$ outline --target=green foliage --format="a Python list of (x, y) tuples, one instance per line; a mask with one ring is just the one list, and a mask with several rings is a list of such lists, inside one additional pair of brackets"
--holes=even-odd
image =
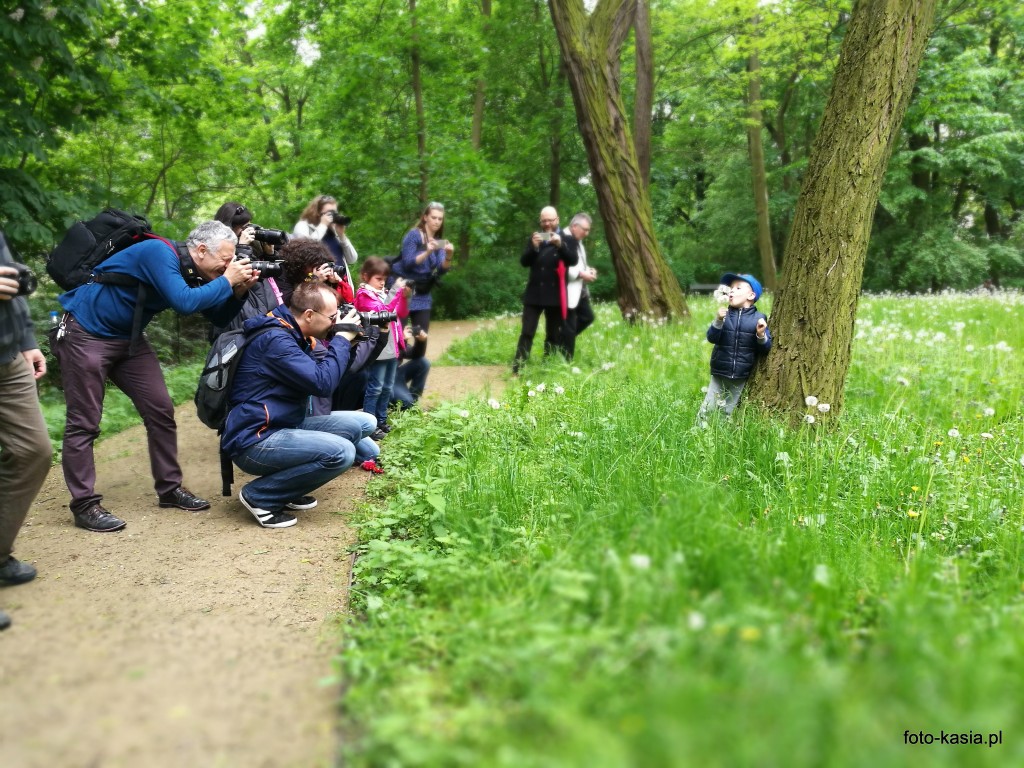
[[(1022, 726), (1014, 697), (1022, 671), (1021, 556), (1024, 501), (1024, 378), (1019, 355), (1021, 294), (864, 297), (861, 303), (845, 412), (828, 432), (808, 423), (793, 432), (749, 409), (702, 430), (694, 424), (710, 348), (703, 332), (714, 311), (709, 299), (693, 300), (695, 322), (657, 327), (626, 325), (607, 307), (587, 334), (579, 370), (552, 362), (511, 381), (500, 402), (475, 400), (402, 415), (384, 450), (389, 472), (370, 486), (377, 501), (361, 513), (352, 608), (360, 618), (347, 627), (339, 663), (345, 682), (346, 758), (352, 765), (905, 765), (904, 731), (1015, 732)], [(1007, 765), (1024, 759), (1021, 745), (1008, 741), (992, 749), (969, 747), (971, 765)], [(498, 322), (478, 340), (488, 348), (506, 345), (509, 322)]]

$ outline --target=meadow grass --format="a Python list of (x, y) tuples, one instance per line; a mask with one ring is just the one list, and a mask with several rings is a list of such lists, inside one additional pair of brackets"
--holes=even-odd
[[(352, 611), (339, 656), (347, 758), (354, 765), (575, 766), (1007, 765), (1024, 763), (1020, 690), (1024, 673), (1022, 541), (1024, 519), (1024, 419), (1022, 415), (1022, 295), (950, 296), (866, 297), (861, 302), (844, 412), (830, 430), (809, 424), (793, 431), (751, 408), (699, 429), (694, 420), (709, 374), (705, 330), (714, 310), (709, 300), (692, 301), (693, 321), (665, 326), (629, 326), (608, 306), (580, 341), (576, 363), (541, 362), (511, 381), (501, 401), (472, 400), (402, 416), (384, 447), (388, 474), (371, 485), (372, 501), (360, 513)], [(451, 361), (507, 364), (519, 330), (515, 320), (504, 320), (451, 348)], [(907, 745), (904, 731), (914, 733), (1004, 734), (1000, 745)]]

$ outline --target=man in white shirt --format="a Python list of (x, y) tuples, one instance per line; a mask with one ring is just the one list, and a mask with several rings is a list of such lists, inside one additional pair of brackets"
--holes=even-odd
[(568, 360), (573, 360), (576, 337), (594, 322), (594, 315), (590, 302), (587, 284), (593, 282), (597, 277), (597, 271), (588, 265), (583, 241), (591, 231), (592, 219), (588, 214), (582, 212), (575, 215), (564, 232), (566, 239), (575, 240), (579, 259), (576, 265), (568, 268), (566, 289), (568, 311), (563, 330), (563, 344)]

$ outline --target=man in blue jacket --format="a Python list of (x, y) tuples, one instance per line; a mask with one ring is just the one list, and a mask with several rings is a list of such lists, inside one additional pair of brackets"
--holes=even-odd
[[(64, 476), (72, 498), (70, 506), (76, 526), (94, 532), (111, 532), (123, 529), (127, 523), (102, 507), (102, 496), (95, 491), (96, 472), (92, 447), (100, 432), (105, 383), (108, 378), (132, 400), (146, 427), (151, 469), (160, 506), (195, 511), (207, 509), (211, 504), (185, 489), (178, 459), (174, 409), (156, 354), (145, 337), (133, 339), (135, 309), (139, 299), (139, 287), (91, 281), (62, 294), (58, 299), (65, 310), (52, 350), (60, 364), (67, 408), (62, 464)], [(234, 261), (236, 236), (221, 222), (209, 221), (198, 226), (186, 240), (187, 255), (181, 254), (170, 242), (158, 239), (146, 240), (117, 253), (98, 265), (93, 272), (130, 276), (145, 289), (140, 323), (143, 328), (158, 312), (171, 308), (183, 315), (201, 311), (214, 325), (226, 325), (242, 306), (245, 295), (258, 278), (246, 260)]]
[(328, 343), (325, 355), (316, 349), (335, 334), (339, 314), (336, 291), (324, 283), (312, 282), (296, 285), (287, 307), (279, 306), (266, 316), (247, 320), (244, 327), (249, 340), (234, 376), (221, 447), (244, 472), (260, 476), (241, 487), (238, 498), (264, 528), (287, 528), (297, 523), (290, 510), (310, 509), (318, 502), (308, 494), (346, 471), (354, 463), (357, 443), (376, 429), (376, 418), (369, 413), (334, 411), (327, 415), (312, 415), (312, 398), (331, 396), (346, 370), (352, 341), (359, 330), (355, 309), (342, 319), (342, 330), (336, 334), (348, 343)]

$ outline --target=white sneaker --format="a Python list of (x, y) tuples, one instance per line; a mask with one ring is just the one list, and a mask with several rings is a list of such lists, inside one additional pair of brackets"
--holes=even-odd
[(254, 516), (262, 527), (267, 528), (284, 528), (294, 526), (297, 522), (297, 518), (285, 512), (274, 512), (258, 508), (249, 503), (244, 496), (240, 489), (238, 497), (241, 502)]

